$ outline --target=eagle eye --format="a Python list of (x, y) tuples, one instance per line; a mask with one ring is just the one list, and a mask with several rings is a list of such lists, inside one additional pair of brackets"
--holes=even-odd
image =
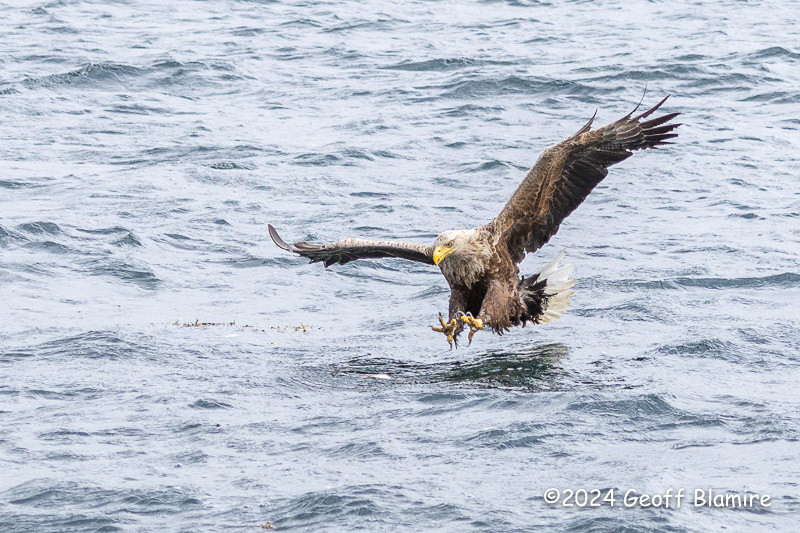
[(454, 243), (454, 241), (453, 240), (449, 241), (446, 245), (448, 247), (452, 247)]

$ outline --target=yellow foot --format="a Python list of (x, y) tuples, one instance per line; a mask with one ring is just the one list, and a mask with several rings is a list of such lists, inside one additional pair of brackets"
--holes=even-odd
[(446, 336), (451, 349), (453, 348), (455, 331), (458, 325), (457, 321), (454, 317), (448, 324), (444, 319), (441, 313), (439, 313), (439, 320), (441, 327), (432, 326), (431, 329), (434, 331), (444, 333)]
[(467, 313), (467, 314), (459, 316), (461, 320), (470, 327), (470, 331), (468, 335), (468, 346), (470, 345), (474, 336), (475, 332), (485, 329), (485, 327), (482, 320), (478, 318), (474, 318), (471, 313)]

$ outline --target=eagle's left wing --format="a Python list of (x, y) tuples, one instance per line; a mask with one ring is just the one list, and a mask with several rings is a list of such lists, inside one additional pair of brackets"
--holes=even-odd
[(374, 258), (400, 258), (434, 265), (432, 247), (413, 243), (381, 241), (375, 241), (360, 239), (347, 239), (331, 243), (321, 244), (312, 244), (305, 242), (297, 242), (291, 245), (282, 240), (272, 225), (268, 225), (269, 234), (277, 246), (287, 251), (293, 252), (310, 259), (310, 263), (323, 262), (326, 267), (336, 264), (344, 264), (357, 259)]
[(557, 231), (561, 222), (580, 205), (592, 190), (608, 173), (608, 167), (629, 158), (634, 150), (653, 148), (669, 143), (668, 139), (678, 136), (670, 131), (681, 124), (666, 124), (680, 114), (671, 113), (643, 122), (668, 99), (664, 98), (661, 102), (638, 116), (632, 116), (635, 110), (619, 120), (599, 129), (591, 130), (594, 117), (574, 135), (544, 151), (496, 219), (488, 225), (499, 237), (498, 241), (505, 244), (515, 262), (520, 262), (527, 252), (534, 252), (546, 243)]

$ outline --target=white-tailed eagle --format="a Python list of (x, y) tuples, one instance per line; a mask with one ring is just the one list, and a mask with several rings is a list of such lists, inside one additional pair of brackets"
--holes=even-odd
[(671, 144), (668, 140), (678, 136), (672, 131), (681, 124), (667, 124), (680, 114), (672, 113), (648, 119), (666, 101), (667, 97), (652, 108), (636, 116), (636, 109), (624, 117), (604, 127), (591, 129), (594, 117), (573, 135), (545, 150), (497, 217), (487, 224), (471, 229), (445, 231), (429, 246), (412, 243), (350, 239), (325, 244), (295, 243), (291, 245), (283, 241), (273, 227), (269, 225), (270, 236), (279, 247), (328, 266), (365, 258), (401, 258), (439, 266), (451, 289), (448, 320), (439, 315), (440, 327), (431, 328), (445, 334), (451, 347), (467, 324), (470, 328), (469, 337), (470, 343), (475, 332), (488, 326), (499, 335), (513, 326), (547, 322), (559, 317), (565, 310), (576, 281), (568, 279), (573, 265), (559, 266), (563, 252), (536, 274), (526, 278), (519, 276), (518, 264), (529, 253), (537, 251), (556, 233), (562, 221), (581, 204), (594, 187), (607, 176), (609, 167), (630, 157), (634, 151)]

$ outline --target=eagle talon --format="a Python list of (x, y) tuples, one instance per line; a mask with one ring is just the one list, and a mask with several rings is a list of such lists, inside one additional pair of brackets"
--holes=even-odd
[(470, 329), (468, 336), (468, 346), (471, 345), (472, 340), (476, 332), (485, 329), (485, 327), (482, 320), (478, 318), (473, 317), (471, 313), (468, 313), (460, 317), (461, 320), (468, 325), (469, 325)]
[(432, 326), (431, 328), (433, 331), (440, 332), (445, 334), (449, 343), (451, 351), (455, 342), (455, 334), (458, 323), (454, 317), (450, 322), (445, 322), (443, 315), (439, 312), (439, 320), (441, 327)]
[(475, 318), (470, 312), (460, 317), (463, 322), (469, 325), (471, 329), (473, 328), (476, 330), (481, 330), (485, 329), (483, 322), (480, 318)]

